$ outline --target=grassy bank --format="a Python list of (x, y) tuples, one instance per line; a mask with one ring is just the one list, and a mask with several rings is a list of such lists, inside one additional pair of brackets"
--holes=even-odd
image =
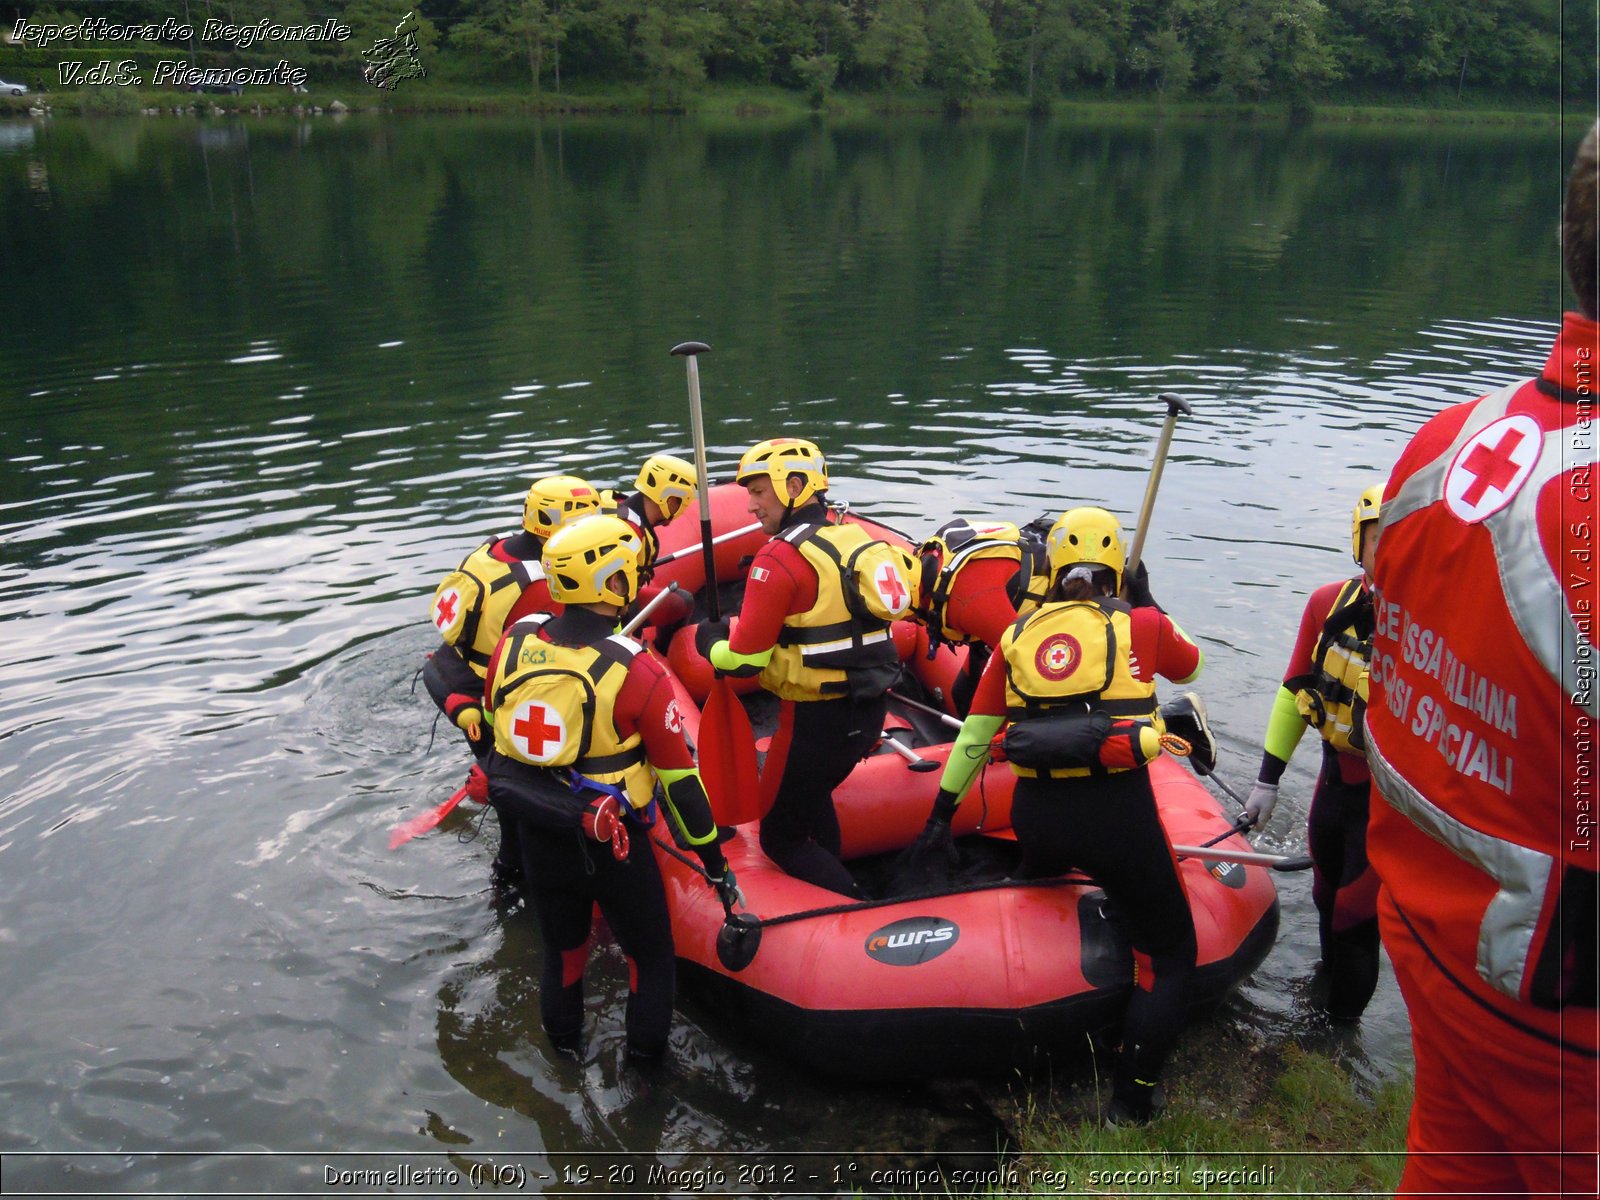
[[(406, 82), (392, 91), (379, 91), (355, 81), (337, 88), (315, 87), (306, 95), (279, 88), (250, 88), (239, 96), (137, 88), (85, 87), (34, 92), (22, 97), (0, 96), (0, 115), (23, 115), (31, 108), (42, 108), (54, 115), (132, 115), (153, 109), (163, 113), (253, 115), (326, 111), (337, 102), (356, 112), (522, 115), (608, 115), (669, 114), (796, 121), (816, 116), (845, 121), (879, 117), (945, 115), (953, 111), (937, 92), (830, 92), (821, 109), (814, 109), (803, 94), (787, 89), (708, 85), (674, 100), (638, 84), (538, 93), (524, 88), (467, 85), (432, 79)], [(1182, 119), (1278, 122), (1289, 119), (1286, 106), (1278, 102), (1240, 103), (1095, 93), (1031, 105), (1025, 97), (1003, 95), (976, 97), (959, 110), (968, 117), (1014, 117), (1033, 113), (1068, 118)], [(1539, 125), (1559, 120), (1561, 108), (1554, 102), (1483, 97), (1362, 97), (1318, 103), (1313, 121), (1374, 124)]]
[(1145, 1128), (1106, 1130), (1099, 1125), (1100, 1097), (1092, 1083), (1061, 1089), (1019, 1086), (991, 1104), (1017, 1153), (1007, 1163), (1005, 1185), (969, 1190), (950, 1188), (949, 1195), (980, 1197), (1041, 1195), (1164, 1196), (1394, 1194), (1404, 1164), (1403, 1149), (1411, 1093), (1409, 1082), (1366, 1086), (1332, 1055), (1294, 1047), (1251, 1045), (1241, 1036), (1216, 1029), (1203, 1040), (1187, 1039), (1166, 1072), (1167, 1114)]

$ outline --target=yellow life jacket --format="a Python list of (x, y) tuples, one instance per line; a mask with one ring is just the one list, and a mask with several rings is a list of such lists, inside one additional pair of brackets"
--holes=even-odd
[(551, 614), (537, 614), (518, 621), (509, 631), (496, 664), (496, 682), (491, 702), (496, 751), (521, 762), (548, 768), (571, 768), (590, 780), (622, 787), (635, 810), (648, 806), (654, 791), (655, 775), (646, 762), (641, 736), (636, 732), (625, 739), (618, 738), (613, 710), (634, 658), (643, 648), (639, 641), (614, 633), (589, 646), (569, 647), (546, 641), (537, 635)]
[(634, 507), (633, 497), (610, 490), (601, 491), (599, 514), (619, 517), (640, 533), (642, 547), (639, 559), (639, 575), (640, 587), (649, 582), (653, 574), (653, 566), (659, 552), (659, 542), (650, 523), (645, 517), (641, 509)]
[(978, 559), (1004, 559), (1021, 564), (1023, 556), (1018, 526), (1008, 522), (973, 522), (959, 517), (939, 527), (917, 550), (920, 566), (920, 600), (918, 611), (929, 632), (930, 656), (940, 643), (955, 645), (970, 644), (973, 640), (966, 631), (952, 627), (948, 620), (948, 600), (958, 575), (967, 564)]
[(1019, 616), (1029, 615), (1044, 603), (1052, 582), (1046, 547), (1046, 539), (1053, 517), (1037, 518), (1019, 530), (1020, 569), (1009, 586), (1010, 596)]
[(1314, 673), (1291, 681), (1297, 705), (1303, 719), (1337, 751), (1359, 755), (1365, 754), (1364, 720), (1367, 696), (1367, 678), (1373, 628), (1372, 602), (1359, 576), (1347, 581), (1341, 588), (1325, 622), (1314, 653)]
[[(1119, 719), (1155, 718), (1155, 683), (1138, 680), (1131, 670), (1131, 608), (1120, 600), (1109, 598), (1050, 602), (1017, 620), (1002, 637), (999, 650), (1005, 665), (1007, 717), (1017, 723), (1079, 713)], [(1059, 778), (1083, 776), (1108, 768), (1074, 767), (1045, 771), (1010, 764), (1018, 776)]]
[(446, 643), (456, 648), (480, 678), (484, 677), (494, 649), (504, 630), (506, 618), (526, 588), (545, 577), (539, 561), (503, 561), (491, 552), (506, 538), (496, 535), (470, 553), (455, 570), (446, 575), (436, 589), (430, 609), (430, 618)]
[(856, 694), (881, 694), (891, 683), (900, 663), (889, 631), (893, 618), (909, 614), (915, 602), (915, 579), (908, 554), (872, 536), (856, 524), (807, 523), (791, 527), (776, 536), (793, 544), (817, 574), (817, 598), (810, 610), (787, 616), (771, 658), (759, 677), (764, 688), (785, 699), (807, 701)]

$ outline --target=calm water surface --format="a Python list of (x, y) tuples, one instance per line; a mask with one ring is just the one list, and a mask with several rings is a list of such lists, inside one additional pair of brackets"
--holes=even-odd
[[(992, 1132), (926, 1089), (843, 1087), (768, 1055), (683, 996), (667, 1073), (644, 1080), (621, 1066), (621, 957), (603, 952), (590, 973), (598, 1009), (583, 1062), (554, 1059), (538, 1032), (531, 922), (494, 916), (485, 891), (491, 836), (465, 817), (393, 854), (389, 826), (454, 789), (465, 758), (412, 680), (432, 633), (424, 615), (434, 581), (486, 532), (512, 524), (528, 479), (560, 469), (623, 485), (650, 451), (690, 449), (678, 340), (711, 342), (702, 370), (713, 473), (726, 475), (745, 445), (784, 431), (815, 437), (834, 461), (834, 494), (918, 535), (955, 513), (1019, 519), (1087, 500), (1135, 515), (1167, 390), (1187, 397), (1147, 551), (1157, 595), (1206, 648), (1203, 690), (1226, 748), (1222, 772), (1243, 792), (1307, 591), (1348, 571), (1349, 506), (1429, 414), (1538, 367), (1563, 305), (1554, 231), (1568, 146), (1558, 132), (1407, 131), (1172, 123), (795, 125), (327, 118), (302, 122), (48, 121), (0, 123), (0, 1013), (0, 1137), (8, 1185), (56, 1190), (319, 1188), (333, 1151), (459, 1152), (463, 1163), (517, 1151), (552, 1172), (581, 1152), (631, 1148), (693, 1166), (711, 1151), (992, 1146)], [(1318, 958), (1308, 875), (1284, 876), (1281, 944), (1192, 1044), (1250, 1037), (1331, 1047), (1371, 1081), (1409, 1069), (1406, 1020), (1389, 972), (1359, 1031), (1336, 1039), (1307, 1014), (1304, 982)], [(1292, 765), (1266, 848), (1299, 851), (1317, 755), (1308, 741)], [(295, 1150), (302, 1159), (211, 1154)]]

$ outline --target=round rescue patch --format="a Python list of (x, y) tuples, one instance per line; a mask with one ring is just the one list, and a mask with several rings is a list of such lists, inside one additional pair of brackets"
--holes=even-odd
[(1543, 432), (1535, 419), (1525, 414), (1517, 414), (1497, 420), (1478, 432), (1461, 448), (1445, 476), (1444, 495), (1450, 511), (1463, 522), (1476, 523), (1492, 515), (1509, 503), (1531, 474), (1542, 450)]
[(461, 623), (464, 615), (464, 606), (461, 593), (452, 587), (441, 590), (435, 597), (432, 614), (433, 622), (442, 635), (447, 635)]
[(512, 738), (516, 748), (528, 762), (545, 763), (555, 758), (565, 743), (567, 734), (565, 723), (560, 713), (553, 708), (535, 699), (520, 703), (513, 712), (511, 727)]
[(683, 728), (682, 716), (677, 703), (675, 699), (668, 702), (664, 712), (664, 725), (669, 732), (678, 733), (682, 732)]
[(910, 591), (900, 571), (891, 563), (883, 563), (873, 577), (874, 586), (888, 612), (897, 618), (904, 615), (909, 609)]
[(1082, 659), (1082, 649), (1078, 640), (1070, 635), (1062, 633), (1047, 638), (1040, 646), (1036, 654), (1036, 669), (1041, 676), (1052, 681), (1064, 680), (1074, 673)]

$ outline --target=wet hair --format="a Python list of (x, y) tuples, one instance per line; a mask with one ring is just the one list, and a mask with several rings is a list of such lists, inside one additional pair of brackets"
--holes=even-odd
[(1581, 311), (1590, 318), (1600, 317), (1600, 298), (1597, 294), (1597, 192), (1600, 188), (1600, 164), (1597, 160), (1597, 152), (1600, 148), (1600, 122), (1595, 122), (1577, 150), (1567, 188), (1563, 213), (1562, 236), (1564, 264)]
[(1057, 601), (1067, 601), (1089, 599), (1111, 594), (1115, 577), (1111, 569), (1103, 567), (1094, 567), (1091, 579), (1085, 579), (1080, 575), (1072, 577), (1072, 570), (1064, 570), (1057, 576), (1050, 598)]

